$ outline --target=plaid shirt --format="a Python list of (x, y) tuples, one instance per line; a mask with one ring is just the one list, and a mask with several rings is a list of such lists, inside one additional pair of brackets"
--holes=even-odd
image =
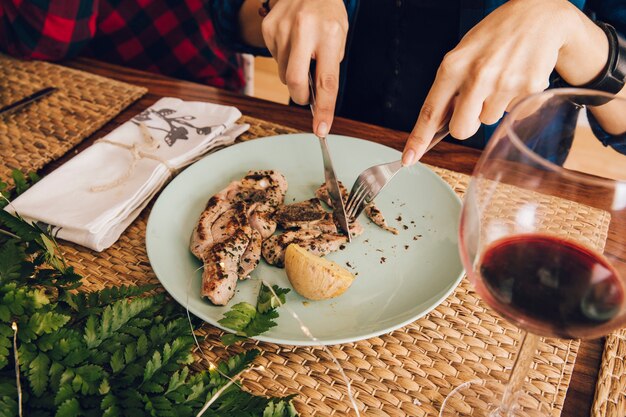
[(245, 84), (238, 55), (229, 51), (217, 43), (208, 7), (200, 0), (0, 0), (0, 49), (12, 55), (29, 59), (58, 60), (75, 56), (80, 53), (110, 62), (233, 90), (241, 90)]

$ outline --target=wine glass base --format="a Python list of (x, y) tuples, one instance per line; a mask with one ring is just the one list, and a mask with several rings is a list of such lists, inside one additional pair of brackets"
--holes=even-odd
[(439, 417), (543, 417), (551, 414), (545, 405), (524, 392), (518, 392), (513, 408), (506, 410), (501, 408), (504, 386), (501, 381), (493, 380), (481, 380), (477, 379), (461, 384), (448, 395), (443, 402), (440, 410)]

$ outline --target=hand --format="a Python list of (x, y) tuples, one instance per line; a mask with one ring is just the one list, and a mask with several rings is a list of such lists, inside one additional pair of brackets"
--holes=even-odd
[(272, 55), (278, 62), (280, 80), (287, 85), (292, 99), (295, 103), (303, 105), (309, 103), (309, 91), (308, 74), (312, 58), (316, 63), (315, 85), (316, 91), (316, 106), (312, 129), (318, 136), (327, 136), (333, 119), (339, 84), (340, 63), (344, 56), (348, 27), (348, 19), (343, 0), (278, 0), (262, 23), (262, 32), (265, 43)]
[(458, 45), (446, 55), (438, 70), (435, 80), (425, 100), (414, 128), (408, 139), (403, 156), (403, 165), (412, 165), (422, 156), (434, 135), (445, 121), (446, 115), (451, 112), (449, 127), (450, 134), (457, 139), (467, 139), (475, 133), (482, 123), (489, 125), (495, 123), (520, 99), (529, 94), (542, 91), (549, 86), (549, 77), (555, 67), (566, 82), (582, 84), (589, 81), (602, 71), (608, 57), (608, 42), (602, 30), (567, 0), (511, 0), (494, 11), (468, 32)]

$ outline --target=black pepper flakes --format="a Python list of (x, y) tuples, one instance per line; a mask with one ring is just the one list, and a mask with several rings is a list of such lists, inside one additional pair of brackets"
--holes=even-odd
[(382, 264), (386, 262), (386, 258), (385, 257), (381, 257), (380, 259), (380, 263)]

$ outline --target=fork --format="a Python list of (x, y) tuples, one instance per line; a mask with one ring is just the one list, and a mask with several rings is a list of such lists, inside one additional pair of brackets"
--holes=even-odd
[[(350, 221), (354, 221), (361, 213), (366, 206), (369, 205), (402, 167), (402, 161), (400, 160), (384, 164), (373, 166), (363, 171), (356, 180), (352, 188), (346, 203), (346, 213)], [(448, 123), (446, 120), (443, 128), (437, 132), (426, 151), (429, 151), (444, 138), (449, 134)]]

